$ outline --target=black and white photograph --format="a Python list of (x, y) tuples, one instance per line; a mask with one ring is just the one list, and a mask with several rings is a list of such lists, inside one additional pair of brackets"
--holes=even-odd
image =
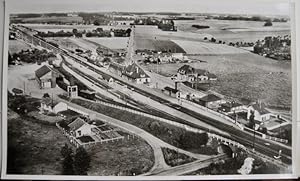
[(132, 179), (163, 178), (208, 178), (212, 176), (238, 177), (265, 176), (271, 175), (276, 178), (294, 174), (293, 147), (293, 91), (293, 33), (292, 3), (287, 0), (257, 0), (253, 1), (221, 0), (83, 0), (11, 0), (5, 2), (7, 21), (6, 33), (7, 45), (4, 51), (7, 55), (3, 63), (3, 115), (4, 145), (2, 171), (6, 177), (23, 176), (27, 178), (48, 178), (40, 176), (55, 176), (80, 176), (77, 178), (128, 178)]

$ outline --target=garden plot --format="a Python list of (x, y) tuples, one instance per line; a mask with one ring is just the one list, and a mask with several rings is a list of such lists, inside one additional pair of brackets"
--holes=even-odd
[(173, 41), (185, 50), (187, 54), (202, 55), (209, 55), (228, 54), (246, 53), (248, 51), (245, 51), (245, 50), (233, 47), (224, 44), (220, 44), (205, 42), (193, 41), (179, 40), (173, 40)]

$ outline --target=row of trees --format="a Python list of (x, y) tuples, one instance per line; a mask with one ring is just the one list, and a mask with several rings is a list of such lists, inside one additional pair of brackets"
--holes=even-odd
[(65, 175), (87, 175), (87, 171), (89, 170), (90, 166), (91, 159), (89, 155), (86, 150), (82, 147), (77, 148), (74, 154), (72, 148), (65, 144), (63, 148), (62, 146), (61, 152), (62, 158), (63, 156), (62, 167), (62, 174)]
[(9, 54), (8, 59), (8, 63), (9, 65), (13, 65), (17, 62), (15, 61), (20, 61), (28, 63), (39, 63), (47, 61), (50, 58), (56, 58), (56, 57), (53, 53), (49, 53), (44, 49), (42, 50), (34, 49), (32, 50), (21, 50), (19, 53)]

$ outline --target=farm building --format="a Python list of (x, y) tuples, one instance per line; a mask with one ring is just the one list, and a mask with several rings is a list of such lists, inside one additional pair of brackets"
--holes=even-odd
[(59, 112), (68, 110), (68, 108), (67, 104), (62, 102), (56, 103), (53, 102), (51, 98), (43, 98), (41, 102), (41, 109), (40, 107), (41, 112), (49, 112), (57, 114)]
[(260, 101), (259, 101), (257, 102), (256, 102), (252, 104), (247, 107), (247, 119), (249, 119), (252, 111), (254, 111), (254, 119), (261, 122), (264, 122), (271, 119), (272, 118), (277, 117), (278, 116), (272, 113), (266, 109), (266, 105)]
[(115, 63), (110, 63), (109, 67), (108, 65), (108, 70), (112, 73), (113, 73), (119, 76), (122, 76), (123, 71), (125, 67), (119, 64)]
[(127, 78), (129, 80), (134, 82), (138, 84), (149, 83), (150, 83), (150, 79), (149, 75), (146, 74), (142, 68), (141, 68), (136, 64), (134, 63), (126, 67), (123, 73), (123, 76)]
[(50, 67), (46, 65), (44, 65), (35, 71), (35, 77), (41, 89), (46, 88), (55, 88), (56, 86), (56, 79), (59, 75), (59, 73), (55, 71)]
[(201, 105), (211, 109), (217, 109), (221, 106), (220, 105), (225, 103), (226, 102), (219, 97), (213, 94), (209, 94), (201, 98), (197, 99), (196, 98), (196, 102), (197, 102)]
[(211, 80), (217, 80), (217, 79), (216, 75), (213, 74), (208, 72), (207, 70), (199, 69), (194, 68), (189, 65), (184, 65), (178, 69), (177, 74), (177, 80), (183, 81), (194, 82), (201, 82)]
[(169, 96), (178, 98), (179, 96), (180, 98), (180, 91), (176, 89), (166, 86), (166, 88), (165, 86), (163, 90), (162, 88), (162, 92), (168, 95)]

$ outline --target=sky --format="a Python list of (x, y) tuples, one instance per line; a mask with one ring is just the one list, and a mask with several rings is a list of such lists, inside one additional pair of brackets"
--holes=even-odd
[(113, 11), (128, 12), (176, 12), (199, 13), (220, 13), (243, 14), (281, 15), (289, 15), (289, 0), (7, 0), (7, 6), (10, 13), (36, 13), (59, 12), (76, 12), (80, 11), (95, 12), (109, 12)]

